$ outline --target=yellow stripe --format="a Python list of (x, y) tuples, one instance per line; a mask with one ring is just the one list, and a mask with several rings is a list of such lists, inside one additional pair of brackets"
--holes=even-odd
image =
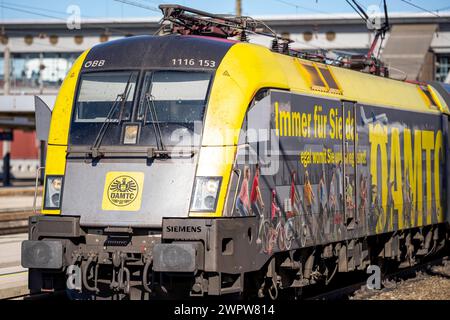
[(197, 172), (197, 176), (218, 176), (222, 177), (222, 182), (217, 203), (216, 212), (207, 213), (201, 212), (190, 212), (189, 216), (196, 216), (198, 217), (203, 216), (214, 217), (221, 216), (226, 198), (226, 193), (230, 177), (229, 172), (231, 171), (236, 151), (236, 147), (232, 146), (226, 147), (201, 147)]
[(76, 86), (79, 74), (83, 63), (88, 51), (86, 51), (79, 56), (63, 82), (61, 86), (53, 109), (48, 142), (50, 144), (67, 145), (68, 137), (68, 132), (70, 124), (70, 119), (73, 105)]
[[(53, 109), (49, 135), (46, 163), (45, 166), (45, 171), (46, 175), (65, 175), (66, 155), (68, 136), (76, 86), (81, 68), (88, 51), (85, 51), (75, 62), (61, 86)], [(44, 210), (43, 208), (45, 200), (44, 202), (43, 200), (41, 214), (61, 214), (60, 210)], [(44, 190), (46, 188), (44, 179)]]
[(441, 96), (432, 86), (428, 85), (427, 84), (428, 91), (429, 89), (430, 94), (435, 102), (436, 102), (437, 106), (441, 112), (448, 114), (450, 113), (449, 110), (449, 109), (445, 101)]
[[(241, 128), (243, 119), (248, 106), (252, 98), (259, 88), (266, 87), (289, 88), (285, 73), (279, 68), (270, 51), (266, 50), (261, 50), (260, 46), (239, 43), (234, 45), (225, 56), (216, 73), (210, 97), (205, 123), (203, 139), (203, 145), (209, 146), (236, 145), (238, 138), (238, 132)], [(273, 67), (268, 68), (271, 62)]]
[[(67, 146), (52, 145), (48, 145), (45, 171), (46, 175), (65, 175), (66, 153)], [(59, 214), (61, 213), (59, 209), (55, 210), (47, 210), (43, 209), (44, 203), (46, 201), (42, 201), (42, 207), (41, 214)], [(46, 190), (46, 178), (44, 182), (43, 190)], [(45, 191), (44, 194), (45, 197)]]
[(18, 275), (19, 274), (28, 273), (28, 270), (24, 270), (24, 271), (15, 272), (13, 273), (9, 273), (1, 275), (0, 276), (1, 277), (5, 277)]

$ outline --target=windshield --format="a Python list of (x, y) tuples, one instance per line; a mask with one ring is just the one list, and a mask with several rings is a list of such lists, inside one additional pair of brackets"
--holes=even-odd
[[(143, 74), (143, 80), (138, 82), (138, 71), (133, 72), (104, 72), (84, 74), (81, 79), (70, 131), (70, 142), (74, 145), (92, 145), (100, 130), (107, 130), (101, 140), (101, 145), (115, 145), (164, 146), (190, 146), (199, 145), (209, 86), (211, 78), (211, 73), (204, 72), (164, 71), (148, 71)], [(126, 99), (123, 99), (128, 81), (130, 81), (126, 95)], [(136, 89), (137, 83), (142, 83), (141, 90)], [(105, 122), (108, 122), (107, 128), (100, 129)]]
[(161, 138), (164, 145), (198, 145), (201, 132), (201, 127), (204, 116), (207, 96), (211, 76), (209, 73), (195, 72), (165, 71), (160, 71), (156, 72), (149, 72), (145, 74), (138, 115), (138, 120), (142, 121), (143, 125), (141, 132), (140, 144), (155, 144), (157, 136), (155, 132), (161, 131)]
[(94, 141), (102, 125), (114, 106), (114, 110), (110, 115), (110, 123), (107, 133), (102, 142), (103, 145), (117, 144), (120, 139), (121, 131), (120, 121), (131, 121), (134, 97), (138, 72), (102, 72), (96, 73), (83, 74), (80, 82), (78, 96), (76, 101), (70, 129), (70, 143), (76, 145), (91, 145)]

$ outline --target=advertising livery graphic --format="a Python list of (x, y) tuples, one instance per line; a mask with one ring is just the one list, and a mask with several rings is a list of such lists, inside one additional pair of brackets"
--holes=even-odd
[[(270, 95), (270, 128), (277, 142), (266, 141), (265, 153), (278, 154), (278, 169), (272, 174), (261, 173), (261, 160), (264, 156), (259, 143), (250, 147), (257, 153), (258, 161), (249, 161), (239, 168), (241, 174), (233, 215), (238, 216), (256, 215), (259, 219), (259, 231), (257, 241), (264, 253), (340, 240), (363, 234), (375, 234), (444, 221), (441, 197), (444, 171), (443, 161), (444, 153), (440, 116), (436, 115), (389, 109), (373, 106), (273, 91)], [(258, 103), (252, 108), (259, 108)]]

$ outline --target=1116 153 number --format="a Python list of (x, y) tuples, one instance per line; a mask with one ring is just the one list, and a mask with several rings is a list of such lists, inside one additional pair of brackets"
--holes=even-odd
[(177, 66), (181, 66), (202, 67), (207, 67), (212, 68), (216, 67), (216, 61), (214, 60), (204, 59), (184, 58), (173, 58), (172, 61), (172, 65)]

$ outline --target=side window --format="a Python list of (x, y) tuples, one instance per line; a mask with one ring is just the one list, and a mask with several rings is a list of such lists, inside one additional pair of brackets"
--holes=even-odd
[(270, 93), (269, 89), (261, 89), (256, 93), (249, 106), (246, 113), (242, 124), (241, 131), (238, 143), (239, 145), (243, 144), (247, 144), (249, 143), (249, 139), (247, 133), (249, 129), (249, 122), (248, 124), (249, 113), (261, 100), (270, 94)]
[(272, 128), (271, 121), (271, 113), (270, 96), (269, 98), (270, 90), (268, 89), (261, 89), (255, 96), (246, 114), (247, 136), (247, 143), (249, 143), (253, 150), (257, 152), (258, 158), (265, 155), (265, 153), (270, 155), (270, 134), (269, 130)]

